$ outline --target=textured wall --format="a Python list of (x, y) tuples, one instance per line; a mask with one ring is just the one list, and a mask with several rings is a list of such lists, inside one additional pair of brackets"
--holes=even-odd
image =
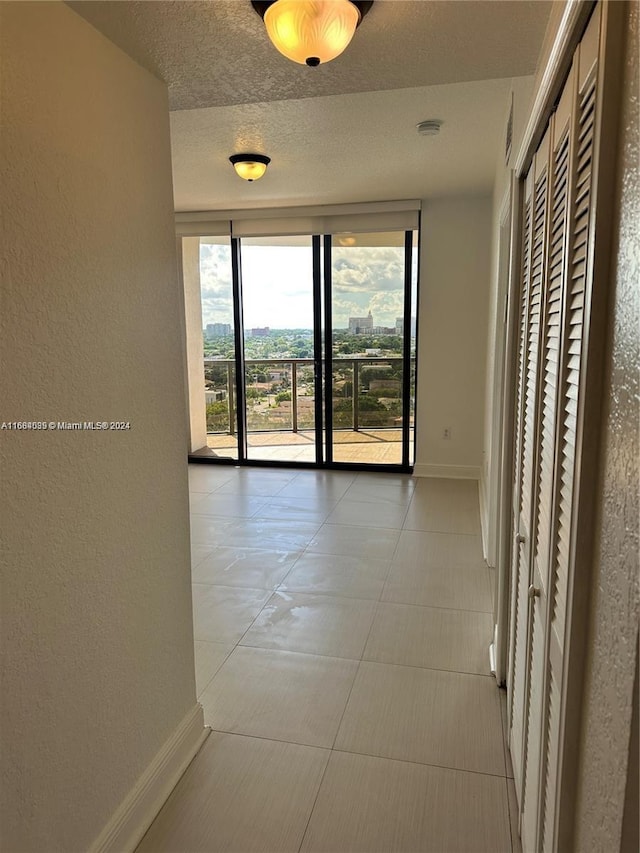
[(130, 421), (130, 431), (0, 431), (4, 531), (7, 555), (2, 584), (2, 676), (3, 804), (0, 819), (4, 851), (85, 851), (161, 746), (195, 703), (190, 587), (184, 380), (173, 224), (169, 130), (165, 88), (62, 3), (1, 3), (2, 105), (2, 206), (4, 211), (1, 331), (3, 381), (0, 421)]
[[(421, 466), (430, 465), (472, 466), (480, 471), (482, 453), (491, 240), (491, 197), (462, 197), (423, 201), (419, 309), (419, 352), (417, 402), (416, 473), (429, 473)], [(442, 439), (443, 427), (451, 427), (451, 440)]]
[(582, 750), (576, 814), (577, 849), (581, 851), (611, 851), (620, 849), (620, 843), (629, 746), (635, 666), (638, 647), (639, 593), (638, 589), (639, 455), (638, 427), (640, 419), (638, 369), (640, 361), (640, 239), (637, 214), (640, 209), (639, 140), (639, 4), (628, 4), (627, 36), (617, 194), (619, 199), (619, 236), (611, 285), (611, 316), (609, 360), (606, 375), (601, 493), (602, 497), (597, 532), (590, 621), (589, 651), (583, 709)]

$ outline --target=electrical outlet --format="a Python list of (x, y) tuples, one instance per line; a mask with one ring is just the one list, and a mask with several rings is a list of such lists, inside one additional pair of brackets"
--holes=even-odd
[(443, 440), (450, 440), (451, 438), (451, 428), (446, 426), (443, 430), (443, 432), (442, 436)]

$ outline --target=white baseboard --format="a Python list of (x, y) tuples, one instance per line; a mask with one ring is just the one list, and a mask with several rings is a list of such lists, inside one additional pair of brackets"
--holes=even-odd
[(441, 478), (464, 479), (480, 480), (481, 472), (480, 466), (440, 465), (423, 463), (414, 464), (413, 475), (417, 477), (432, 477)]
[(209, 734), (211, 729), (204, 727), (203, 707), (197, 702), (162, 747), (121, 804), (91, 847), (89, 853), (129, 853), (134, 850), (155, 818), (173, 789)]

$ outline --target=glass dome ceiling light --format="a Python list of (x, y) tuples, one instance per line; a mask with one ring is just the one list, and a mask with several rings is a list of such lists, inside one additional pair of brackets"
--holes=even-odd
[(294, 62), (314, 67), (330, 61), (338, 56), (346, 49), (362, 19), (372, 6), (373, 0), (362, 2), (355, 0), (252, 0), (253, 7), (263, 19), (270, 39), (279, 52)]

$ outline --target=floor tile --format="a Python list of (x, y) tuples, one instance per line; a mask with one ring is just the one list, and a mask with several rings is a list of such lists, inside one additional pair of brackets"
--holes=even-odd
[(214, 518), (210, 516), (194, 515), (190, 516), (191, 540), (192, 544), (208, 546), (210, 552), (217, 545), (225, 544), (225, 540), (230, 530), (236, 522), (231, 519)]
[(364, 558), (389, 559), (393, 556), (399, 536), (399, 531), (388, 529), (373, 529), (365, 528), (365, 534), (362, 527), (349, 525), (324, 524), (312, 538), (307, 548), (308, 552), (317, 553), (334, 554), (346, 556), (359, 556)]
[(262, 471), (246, 468), (237, 477), (227, 482), (218, 489), (217, 493), (221, 495), (239, 495), (261, 497), (271, 497), (276, 495), (296, 477), (295, 471)]
[(280, 853), (301, 849), (310, 853), (407, 853), (511, 850), (510, 829), (517, 834), (517, 811), (502, 727), (506, 699), (488, 673), (488, 645), (491, 633), (492, 574), (483, 560), (477, 483), (391, 474), (189, 465), (197, 691), (208, 723), (216, 729), (181, 780), (140, 846), (141, 853), (191, 853), (209, 851)]
[(492, 621), (490, 614), (484, 613), (386, 603), (379, 605), (365, 650), (364, 659), (381, 663), (388, 663), (486, 675), (490, 675), (488, 647), (491, 641)]
[(285, 498), (308, 498), (318, 496), (338, 501), (344, 494), (353, 481), (355, 475), (349, 474), (344, 474), (338, 477), (332, 475), (340, 472), (302, 472), (298, 476), (279, 491), (278, 497)]
[(233, 644), (226, 644), (215, 642), (196, 641), (195, 642), (195, 661), (196, 693), (199, 698), (220, 667), (234, 648)]
[(319, 526), (323, 523), (336, 504), (333, 500), (317, 498), (285, 498), (275, 497), (267, 499), (268, 502), (264, 504), (256, 515), (256, 518), (269, 518), (296, 524), (301, 521), (315, 523)]
[(381, 594), (391, 561), (306, 552), (300, 558), (280, 586), (280, 591), (318, 593), (366, 599), (377, 600)]
[(463, 569), (429, 568), (417, 566), (392, 564), (382, 595), (382, 601), (465, 610), (470, 610), (491, 613), (492, 609), (488, 580), (488, 569)]
[(242, 640), (242, 645), (302, 652), (358, 660), (362, 654), (375, 612), (376, 602), (344, 597), (277, 592), (271, 598)]
[(301, 550), (283, 550), (221, 546), (210, 553), (192, 572), (193, 581), (197, 583), (216, 584), (227, 586), (274, 590), (291, 569), (302, 554)]
[(289, 521), (281, 521), (274, 519), (255, 518), (237, 521), (225, 531), (223, 544), (230, 546), (270, 548), (277, 550), (297, 550), (305, 548), (314, 537), (319, 527), (319, 523), (299, 522), (293, 524)]
[(235, 469), (231, 466), (223, 466), (207, 464), (190, 464), (188, 467), (189, 489), (198, 492), (212, 492), (234, 477)]
[(201, 697), (205, 715), (205, 722), (214, 729), (322, 747), (332, 746), (359, 664), (355, 661), (311, 655), (237, 646)]
[(486, 564), (483, 557), (481, 537), (461, 534), (452, 534), (405, 530), (401, 532), (396, 551), (393, 558), (394, 563), (401, 563), (405, 565), (424, 566), (431, 566), (439, 568), (471, 568), (486, 569)]
[(137, 853), (262, 853), (297, 853), (305, 830), (330, 752), (318, 748), (214, 732), (210, 736), (172, 793), (137, 849)]
[(467, 534), (480, 534), (480, 527), (478, 484), (474, 480), (458, 480), (431, 478), (421, 478), (417, 484), (405, 523), (406, 529)]
[(249, 518), (257, 514), (260, 509), (265, 503), (265, 499), (241, 494), (223, 494), (220, 490), (194, 501), (191, 506), (191, 513), (197, 515), (208, 515), (224, 517)]
[(418, 481), (417, 479), (408, 474), (377, 473), (371, 472), (361, 472), (356, 475), (351, 488), (363, 488), (369, 490), (376, 488), (382, 493), (393, 490), (400, 489), (409, 493), (413, 492)]
[(198, 544), (191, 542), (191, 563), (192, 571), (208, 556), (212, 553), (213, 549), (211, 546)]
[[(393, 484), (382, 484), (379, 478), (364, 477), (364, 475), (359, 475), (345, 493), (344, 499), (369, 502), (382, 503), (388, 505), (401, 506), (407, 509), (414, 493), (414, 483), (408, 477), (404, 482), (400, 481)], [(379, 475), (383, 477), (387, 475)]]
[(362, 662), (335, 743), (335, 749), (491, 774), (505, 776), (498, 689), (493, 679), (482, 676), (383, 664)]
[(354, 525), (377, 528), (401, 529), (406, 513), (406, 507), (402, 505), (391, 504), (382, 502), (369, 502), (358, 500), (350, 500), (345, 496), (327, 518), (327, 523), (334, 524)]
[(208, 642), (237, 643), (249, 627), (270, 596), (270, 592), (260, 589), (235, 589), (230, 587), (193, 584), (194, 639)]
[(332, 752), (301, 850), (305, 853), (447, 853), (511, 853), (505, 780), (495, 777), (366, 756)]

